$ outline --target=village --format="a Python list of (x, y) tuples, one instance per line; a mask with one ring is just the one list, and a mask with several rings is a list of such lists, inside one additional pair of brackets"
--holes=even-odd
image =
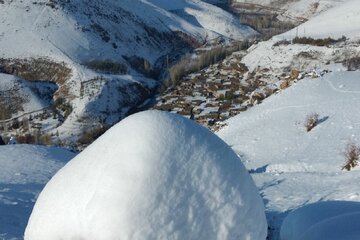
[(257, 69), (251, 72), (248, 69), (241, 61), (243, 54), (242, 52), (235, 52), (224, 60), (207, 68), (191, 74), (187, 76), (176, 86), (170, 88), (157, 98), (157, 102), (153, 108), (159, 110), (173, 112), (194, 120), (202, 125), (207, 127), (213, 131), (218, 131), (221, 127), (225, 125), (224, 121), (233, 116), (238, 114), (259, 103), (267, 97), (284, 89), (306, 76), (317, 77), (321, 74), (316, 72), (303, 73), (294, 69), (279, 74), (275, 76), (269, 69)]

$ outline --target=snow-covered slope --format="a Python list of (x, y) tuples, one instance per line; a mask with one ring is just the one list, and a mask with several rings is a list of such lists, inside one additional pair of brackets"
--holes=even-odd
[(254, 32), (250, 30), (248, 26), (244, 26), (240, 25), (239, 19), (219, 8), (215, 7), (211, 4), (206, 3), (202, 1), (188, 0), (178, 0), (169, 2), (165, 0), (148, 0), (155, 5), (164, 9), (168, 10), (173, 13), (191, 23), (207, 30), (207, 38), (211, 39), (217, 36), (215, 35), (228, 37), (236, 39), (242, 39), (245, 37), (250, 37)]
[(279, 38), (285, 37), (288, 38), (295, 37), (297, 31), (299, 36), (309, 36), (315, 38), (327, 38), (325, 37), (339, 38), (343, 36), (354, 39), (360, 39), (360, 2), (356, 0), (348, 0), (343, 3), (337, 5), (339, 6), (334, 7), (311, 19), (310, 20), (289, 32), (279, 36)]
[[(282, 75), (288, 75), (285, 86), (293, 84), (290, 88), (268, 98), (261, 104), (229, 120), (227, 125), (219, 134), (242, 158), (252, 173), (266, 203), (267, 218), (271, 229), (271, 239), (278, 239), (281, 222), (290, 210), (315, 202), (333, 200), (360, 201), (358, 185), (353, 183), (359, 181), (360, 177), (357, 167), (351, 172), (340, 171), (346, 160), (343, 153), (349, 143), (360, 144), (360, 138), (358, 129), (360, 89), (358, 84), (359, 72), (346, 72), (347, 62), (360, 57), (359, 31), (359, 1), (349, 0), (338, 2), (332, 7), (287, 33), (274, 37), (268, 41), (259, 43), (251, 47), (242, 61), (252, 71), (266, 81), (278, 84)], [(285, 239), (329, 239), (325, 232), (331, 233), (335, 225), (342, 226), (348, 221), (346, 216), (323, 222), (302, 238), (297, 234)], [(326, 38), (330, 37), (337, 40), (344, 35), (347, 38), (334, 43), (325, 44), (319, 47), (308, 39), (307, 44), (293, 43), (294, 37)], [(304, 125), (306, 117), (313, 112), (319, 114), (320, 124), (310, 132), (306, 132)], [(320, 72), (326, 73), (323, 77), (312, 79), (304, 79), (296, 83), (297, 77), (312, 71), (318, 76)], [(303, 233), (304, 229), (296, 228), (296, 222), (292, 221), (284, 229), (295, 223), (294, 228)], [(289, 75), (293, 72), (301, 73), (293, 78)], [(312, 219), (301, 219), (306, 223)], [(348, 218), (353, 219), (359, 215)]]
[[(269, 224), (273, 231), (271, 239), (279, 239), (279, 232), (281, 222), (288, 211), (313, 202), (332, 200), (343, 200), (360, 201), (360, 188), (357, 183), (360, 179), (360, 174), (358, 166), (350, 172), (340, 170), (346, 161), (343, 153), (348, 143), (360, 145), (359, 124), (360, 115), (359, 111), (360, 89), (359, 80), (360, 72), (335, 72), (318, 79), (304, 79), (288, 89), (270, 97), (261, 104), (229, 120), (227, 126), (217, 134), (236, 151), (252, 174), (264, 200)], [(319, 125), (308, 133), (303, 124), (310, 113), (319, 113)]]
[(302, 22), (312, 18), (320, 13), (325, 11), (344, 2), (349, 0), (235, 0), (232, 4), (236, 7), (242, 7), (250, 11), (265, 12), (278, 14), (278, 19), (282, 21), (289, 21)]
[(125, 239), (214, 239), (265, 240), (267, 231), (267, 225), (264, 214), (263, 203), (251, 178), (239, 159), (233, 151), (213, 133), (190, 120), (171, 113), (155, 111), (149, 111), (131, 115), (113, 127), (69, 163), (52, 178), (38, 198), (25, 232), (25, 240), (70, 239), (94, 239), (98, 240)]
[(35, 201), (39, 193), (52, 176), (69, 160), (75, 156), (75, 154), (64, 149), (51, 147), (53, 148), (31, 145), (8, 145), (6, 146), (0, 146), (0, 239), (23, 239), (23, 235), (28, 217), (29, 217)]
[[(125, 1), (120, 2), (109, 0), (93, 1), (78, 1), (74, 2), (44, 1), (31, 2), (15, 1), (6, 1), (1, 5), (0, 30), (2, 36), (0, 40), (1, 54), (6, 57), (21, 57), (48, 56), (60, 60), (69, 60), (81, 63), (93, 58), (114, 58), (121, 59), (122, 55), (134, 55), (142, 57), (152, 62), (172, 49), (172, 44), (176, 43), (175, 31), (180, 31), (200, 41), (206, 36), (213, 37), (221, 35), (228, 37), (244, 37), (254, 32), (247, 27), (241, 26), (230, 14), (212, 5), (201, 2), (196, 3), (189, 0), (178, 0), (175, 6), (195, 11), (189, 14), (193, 19), (184, 19), (168, 11), (169, 3), (155, 5), (148, 1)], [(213, 32), (211, 27), (219, 23), (221, 27), (222, 22), (229, 22), (233, 24), (231, 33), (224, 30)], [(208, 20), (201, 25), (197, 21), (197, 17)], [(214, 21), (213, 15), (218, 16)]]
[[(354, 57), (359, 57), (360, 53), (360, 45), (358, 40), (360, 36), (359, 16), (360, 2), (355, 0), (348, 0), (324, 12), (305, 23), (290, 31), (274, 37), (268, 41), (258, 43), (249, 49), (249, 53), (241, 61), (248, 66), (251, 71), (262, 69), (270, 69), (273, 73), (274, 78), (287, 71), (287, 75), (293, 69), (300, 71), (310, 71), (311, 69), (322, 70), (326, 69), (328, 70), (344, 68), (341, 64)], [(329, 37), (337, 40), (343, 36), (346, 36), (346, 41), (342, 40), (337, 43), (324, 44), (324, 46), (315, 46), (311, 44), (292, 44), (292, 40), (296, 37), (304, 37), (318, 39), (325, 39)]]

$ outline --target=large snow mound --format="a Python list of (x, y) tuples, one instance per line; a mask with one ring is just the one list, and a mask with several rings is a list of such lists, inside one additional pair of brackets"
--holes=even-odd
[(53, 147), (49, 147), (30, 145), (7, 145), (5, 146), (0, 146), (0, 239), (4, 240), (9, 239), (23, 239), (23, 235), (25, 228), (36, 198), (44, 186), (55, 173), (68, 161), (76, 155), (65, 149)]
[(47, 185), (37, 200), (25, 233), (26, 240), (58, 239), (171, 239), (245, 239), (266, 239), (267, 227), (263, 204), (253, 181), (237, 156), (230, 147), (208, 130), (189, 120), (174, 114), (155, 111), (147, 111), (130, 116), (112, 128), (59, 171)]
[(360, 235), (360, 202), (336, 201), (329, 201), (327, 202), (320, 202), (304, 206), (291, 212), (285, 219), (282, 225), (280, 235), (281, 239), (286, 240), (315, 240), (324, 239), (328, 240), (333, 239), (333, 240), (340, 239), (359, 239)]

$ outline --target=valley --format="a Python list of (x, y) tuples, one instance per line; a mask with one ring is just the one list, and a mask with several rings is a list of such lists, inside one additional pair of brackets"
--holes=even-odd
[[(20, 80), (47, 84), (51, 82), (56, 84), (57, 90), (46, 97), (51, 101), (39, 106), (33, 103), (24, 108), (25, 101), (32, 101), (29, 96), (23, 96), (16, 106), (2, 110), (2, 129), (7, 130), (1, 134), (7, 139), (12, 135), (22, 139), (27, 135), (42, 135), (50, 137), (52, 144), (80, 147), (79, 138), (88, 138), (94, 128), (101, 132), (119, 121), (126, 116), (144, 108), (153, 97), (167, 77), (167, 70), (183, 56), (206, 44), (213, 46), (221, 42), (228, 42), (232, 39), (243, 40), (256, 34), (254, 30), (237, 22), (235, 17), (229, 13), (208, 3), (195, 4), (190, 1), (182, 1), (177, 5), (170, 5), (163, 1), (155, 1), (151, 3), (131, 2), (122, 5), (109, 1), (106, 6), (97, 1), (75, 3), (59, 1), (38, 1), (30, 3), (19, 1), (4, 1), (1, 5), (2, 21), (0, 44), (2, 48), (1, 55), (0, 69), (3, 76), (14, 75)], [(30, 127), (23, 128), (21, 124), (13, 124), (13, 121), (20, 122), (30, 118)], [(32, 123), (34, 113), (36, 118), (41, 116), (42, 122)], [(91, 136), (86, 142), (91, 143), (97, 136)], [(42, 98), (35, 90), (33, 97)], [(179, 11), (186, 7), (189, 12)], [(14, 88), (11, 93), (19, 95)], [(29, 39), (20, 43), (20, 39)], [(212, 17), (212, 22), (207, 21)]]
[[(83, 7), (72, 2), (50, 1), (42, 1), (26, 4), (15, 1), (4, 1), (2, 11), (21, 14), (22, 18), (16, 19), (13, 15), (2, 18), (3, 26), (0, 46), (14, 51), (3, 50), (0, 65), (2, 74), (14, 75), (25, 81), (51, 82), (57, 84), (57, 90), (46, 97), (51, 101), (40, 107), (33, 105), (27, 109), (19, 103), (16, 108), (2, 110), (2, 129), (6, 130), (3, 134), (6, 140), (12, 135), (22, 138), (34, 139), (33, 135), (45, 136), (53, 144), (83, 148), (101, 133), (129, 114), (148, 108), (160, 109), (177, 112), (190, 117), (192, 113), (197, 121), (217, 131), (224, 120), (260, 102), (266, 97), (289, 85), (294, 78), (291, 71), (307, 73), (312, 70), (289, 66), (274, 74), (266, 69), (249, 70), (242, 60), (248, 53), (247, 48), (262, 39), (266, 39), (300, 24), (304, 20), (282, 19), (286, 11), (283, 3), (275, 4), (271, 7), (252, 3), (213, 1), (195, 6), (191, 1), (180, 1), (174, 6), (160, 0), (152, 1), (151, 10), (145, 16), (141, 10), (149, 6), (144, 3), (135, 2), (120, 6), (109, 1), (108, 7), (101, 6), (99, 2), (95, 0)], [(193, 62), (197, 59), (202, 62), (204, 53), (209, 52), (210, 59), (213, 50), (218, 48), (225, 49), (225, 56), (194, 68), (191, 64), (184, 68), (190, 68), (175, 83), (172, 79), (172, 70), (191, 56)], [(17, 43), (19, 38), (31, 39), (32, 48), (25, 43)], [(20, 25), (14, 33), (9, 27), (11, 21)], [(30, 128), (13, 122), (22, 122), (24, 117), (25, 122), (30, 119)], [(151, 11), (161, 11), (160, 15), (152, 14)], [(42, 120), (33, 123), (34, 116)], [(231, 14), (222, 9), (227, 9), (240, 17)], [(121, 29), (128, 29), (125, 36)]]

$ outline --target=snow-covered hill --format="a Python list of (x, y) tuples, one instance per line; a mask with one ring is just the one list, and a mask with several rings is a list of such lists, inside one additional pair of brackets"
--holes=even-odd
[[(347, 144), (351, 143), (360, 146), (359, 103), (360, 97), (359, 72), (340, 72), (332, 73), (318, 79), (304, 79), (288, 89), (270, 97), (261, 104), (229, 120), (227, 126), (217, 134), (230, 145), (241, 157), (245, 165), (251, 172), (265, 202), (268, 222), (273, 231), (271, 239), (279, 239), (279, 230), (282, 221), (289, 211), (307, 204), (320, 201), (337, 200), (360, 201), (360, 189), (357, 183), (360, 179), (359, 168), (357, 167), (350, 172), (341, 170), (346, 160), (344, 154)], [(307, 133), (304, 125), (307, 116), (312, 113), (319, 113), (319, 125)]]
[[(93, 126), (99, 122), (114, 123), (125, 116), (151, 96), (158, 83), (152, 79), (165, 64), (179, 56), (187, 49), (197, 47), (206, 42), (218, 37), (226, 38), (243, 39), (255, 34), (251, 28), (241, 25), (236, 17), (215, 6), (201, 1), (185, 0), (177, 0), (174, 4), (163, 1), (134, 1), (126, 0), (121, 2), (112, 0), (72, 1), (43, 0), (36, 1), (5, 0), (0, 2), (0, 53), (2, 72), (10, 74), (14, 74), (27, 80), (51, 80), (58, 84), (59, 88), (55, 94), (56, 98), (62, 98), (72, 105), (72, 113), (59, 130), (60, 135), (68, 137), (65, 132), (73, 131), (74, 136), (81, 131), (77, 122), (81, 120), (83, 126)], [(38, 76), (38, 59), (43, 59), (41, 72), (50, 72), (45, 76)], [(60, 73), (58, 66), (64, 71)], [(57, 66), (52, 68), (46, 65)]]
[(4, 114), (1, 118), (11, 118), (11, 114), (5, 114), (11, 112), (16, 112), (19, 114), (27, 112), (32, 112), (38, 110), (43, 109), (51, 105), (53, 93), (57, 90), (57, 86), (53, 83), (37, 82), (31, 82), (20, 79), (12, 75), (2, 74), (0, 72), (0, 87), (1, 91), (0, 98), (0, 104), (1, 108), (0, 112)]
[(303, 22), (322, 12), (349, 0), (284, 0), (234, 0), (232, 4), (236, 8), (244, 8), (239, 11), (246, 11), (256, 13), (268, 13), (277, 14), (277, 18), (281, 21)]
[[(21, 57), (48, 56), (60, 60), (70, 60), (80, 63), (93, 58), (115, 58), (120, 59), (124, 55), (130, 56), (135, 55), (153, 62), (159, 57), (168, 52), (173, 48), (172, 44), (179, 44), (181, 40), (174, 38), (174, 32), (180, 31), (199, 41), (203, 40), (207, 34), (210, 39), (220, 35), (228, 37), (245, 37), (252, 33), (250, 29), (239, 24), (233, 16), (214, 6), (200, 1), (195, 2), (190, 0), (177, 0), (174, 5), (164, 1), (125, 1), (119, 2), (110, 0), (65, 2), (55, 1), (48, 1), (25, 2), (21, 1), (5, 1), (1, 6), (1, 36), (0, 45), (2, 49), (1, 54), (7, 57)], [(189, 11), (189, 19), (184, 19), (169, 11), (181, 10)], [(212, 27), (224, 23), (232, 26), (231, 32), (225, 28), (213, 32)]]
[(290, 38), (296, 36), (296, 31), (298, 36), (309, 36), (315, 38), (327, 38), (325, 37), (339, 38), (343, 36), (353, 39), (360, 39), (360, 27), (358, 23), (360, 22), (360, 2), (355, 0), (347, 0), (342, 3), (337, 3), (337, 5), (330, 9), (311, 19), (305, 23), (290, 31), (284, 34), (279, 36), (279, 38), (285, 37)]
[[(359, 37), (360, 28), (357, 23), (360, 21), (359, 14), (360, 2), (355, 0), (349, 0), (322, 13), (308, 21), (289, 31), (280, 35), (274, 37), (267, 41), (258, 43), (250, 48), (247, 55), (241, 61), (249, 67), (250, 71), (260, 71), (265, 70), (271, 75), (268, 79), (276, 82), (279, 76), (284, 73), (289, 75), (291, 70), (304, 71), (317, 71), (339, 69), (346, 69), (348, 60), (360, 57), (360, 50)], [(310, 39), (318, 39), (323, 40), (323, 43), (312, 43)], [(294, 41), (297, 36), (298, 41)], [(325, 42), (328, 38), (328, 43)]]
[(0, 146), (0, 239), (22, 239), (26, 224), (31, 212), (36, 199), (39, 193), (52, 176), (68, 161), (76, 155), (68, 150), (51, 147), (53, 148), (31, 145), (8, 145), (6, 146)]
[[(291, 210), (313, 203), (325, 201), (340, 200), (360, 202), (359, 189), (356, 183), (360, 178), (358, 166), (350, 172), (341, 170), (347, 160), (344, 153), (349, 145), (360, 146), (358, 112), (360, 96), (359, 71), (346, 71), (359, 69), (358, 59), (360, 59), (359, 29), (359, 1), (349, 0), (345, 1), (326, 1), (336, 3), (333, 7), (321, 13), (290, 31), (264, 42), (260, 42), (249, 49), (247, 55), (241, 60), (260, 79), (277, 85), (282, 76), (287, 76), (279, 87), (287, 89), (269, 97), (260, 104), (228, 120), (228, 125), (218, 133), (241, 157), (252, 174), (265, 202), (268, 221), (271, 229), (270, 240), (280, 240), (280, 227), (283, 220)], [(306, 212), (306, 207), (295, 213), (296, 218), (290, 216), (282, 231), (282, 240), (295, 239), (359, 239), (358, 233), (345, 227), (346, 222), (358, 218), (356, 212), (349, 215), (339, 213), (335, 218), (327, 217), (322, 211), (332, 214), (337, 209), (344, 209), (350, 203), (338, 202), (331, 202), (332, 209), (321, 208), (321, 204), (313, 206), (317, 211)], [(304, 125), (308, 115), (318, 114), (318, 125), (308, 133)], [(314, 78), (302, 78), (311, 71)], [(356, 62), (356, 67), (352, 69), (350, 61)], [(323, 222), (318, 218), (325, 216)], [(302, 234), (294, 234), (293, 230)], [(314, 226), (309, 226), (312, 220)], [(307, 224), (308, 228), (301, 228)], [(352, 208), (352, 212), (357, 210)]]

